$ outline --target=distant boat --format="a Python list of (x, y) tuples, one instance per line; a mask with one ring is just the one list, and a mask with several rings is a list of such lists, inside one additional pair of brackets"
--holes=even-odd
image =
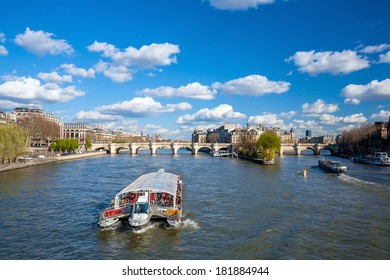
[(364, 155), (356, 156), (352, 158), (352, 161), (356, 163), (360, 163), (385, 166), (390, 166), (390, 158), (389, 158), (387, 153), (383, 152), (376, 152), (372, 155)]
[(211, 156), (216, 157), (228, 157), (232, 155), (233, 154), (228, 151), (221, 150), (223, 151), (211, 151), (210, 154)]
[(127, 220), (130, 226), (136, 229), (142, 228), (149, 224), (150, 220), (154, 218), (161, 218), (165, 219), (169, 225), (175, 226), (180, 223), (182, 215), (182, 181), (180, 175), (165, 172), (161, 168), (158, 172), (154, 172), (143, 175), (137, 179), (121, 191), (117, 193), (112, 202), (112, 206), (104, 210), (100, 213), (99, 226), (102, 228), (112, 227), (121, 222)]
[(321, 159), (318, 163), (319, 167), (320, 167), (326, 171), (332, 173), (344, 173), (347, 171), (347, 167), (343, 165), (342, 166), (340, 161), (333, 161), (325, 159)]

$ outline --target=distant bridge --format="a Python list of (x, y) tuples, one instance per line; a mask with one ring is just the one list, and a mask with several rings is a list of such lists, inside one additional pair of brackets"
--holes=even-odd
[(94, 143), (91, 148), (93, 150), (105, 150), (109, 153), (118, 153), (122, 150), (129, 150), (131, 154), (137, 154), (141, 150), (150, 150), (150, 154), (156, 154), (159, 149), (171, 150), (173, 154), (177, 154), (179, 149), (183, 149), (191, 151), (192, 154), (198, 154), (200, 149), (205, 149), (209, 151), (218, 151), (222, 149), (228, 150), (232, 150), (232, 144), (228, 143), (202, 143), (180, 142), (173, 141), (171, 142), (153, 142), (119, 143), (106, 143), (102, 142), (98, 143)]
[(300, 155), (302, 151), (308, 150), (312, 150), (314, 153), (314, 155), (320, 155), (321, 150), (329, 150), (332, 155), (336, 153), (339, 153), (340, 148), (339, 145), (335, 144), (331, 144), (311, 143), (294, 143), (288, 144), (284, 143), (281, 145), (281, 149), (280, 154), (291, 154)]
[[(232, 143), (201, 143), (181, 142), (173, 141), (171, 142), (147, 142), (125, 143), (116, 143), (102, 142), (94, 143), (91, 148), (93, 150), (105, 150), (109, 153), (118, 153), (122, 150), (129, 150), (130, 154), (136, 154), (141, 150), (149, 150), (151, 154), (157, 154), (158, 149), (167, 150), (171, 150), (172, 154), (177, 154), (180, 149), (190, 150), (193, 155), (197, 155), (200, 149), (206, 150), (211, 152), (222, 150), (227, 150), (232, 151), (234, 146)], [(308, 150), (312, 150), (315, 155), (319, 155), (322, 150), (329, 150), (333, 154), (340, 152), (337, 144), (304, 143), (283, 143), (281, 146), (280, 154), (289, 154), (300, 155), (302, 151)]]

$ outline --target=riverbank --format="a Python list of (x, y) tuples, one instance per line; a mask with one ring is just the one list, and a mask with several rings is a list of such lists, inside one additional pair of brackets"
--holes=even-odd
[(101, 152), (94, 152), (79, 154), (72, 154), (64, 156), (58, 156), (42, 158), (34, 158), (30, 161), (21, 163), (21, 162), (5, 164), (0, 164), (0, 172), (10, 171), (12, 170), (30, 167), (33, 166), (52, 163), (57, 162), (69, 160), (73, 160), (83, 158), (89, 157), (106, 154), (106, 150)]

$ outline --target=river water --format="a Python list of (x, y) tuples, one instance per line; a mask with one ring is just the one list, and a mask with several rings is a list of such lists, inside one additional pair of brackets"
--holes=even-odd
[[(226, 158), (214, 158), (207, 155), (189, 155), (184, 151), (178, 155), (162, 154), (154, 155), (146, 154), (130, 155), (126, 153), (115, 155), (106, 155), (21, 169), (0, 174), (0, 259), (156, 259), (366, 259), (390, 259), (390, 168), (357, 164), (344, 159), (338, 159), (348, 166), (348, 174), (339, 176), (326, 173), (317, 166), (318, 156), (311, 155), (297, 156), (283, 156), (277, 160), (277, 166), (264, 166), (238, 159)], [(182, 173), (185, 217), (178, 228), (170, 228), (162, 221), (152, 223), (145, 229), (134, 232), (124, 224), (115, 230), (100, 230), (97, 226), (99, 211), (105, 208), (115, 194), (144, 173), (157, 171), (161, 168), (173, 173)], [(298, 173), (305, 168), (308, 172), (306, 179)]]

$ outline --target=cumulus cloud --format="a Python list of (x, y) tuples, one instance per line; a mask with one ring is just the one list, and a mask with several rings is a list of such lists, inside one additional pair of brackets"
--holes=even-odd
[(390, 116), (390, 111), (384, 110), (380, 110), (380, 112), (378, 113), (373, 114), (369, 117), (372, 119), (379, 120), (384, 120), (388, 121)]
[(101, 113), (96, 111), (90, 111), (84, 112), (86, 111), (81, 111), (77, 113), (74, 118), (77, 120), (84, 121), (93, 122), (100, 121), (104, 122), (109, 121), (115, 121), (121, 118), (119, 116), (107, 115)]
[(15, 102), (24, 103), (22, 104), (31, 103), (37, 104), (60, 103), (64, 103), (69, 101), (79, 96), (83, 96), (85, 93), (77, 89), (73, 86), (69, 86), (63, 88), (58, 85), (54, 83), (50, 83), (42, 84), (39, 80), (28, 77), (16, 77), (8, 76), (2, 78), (6, 81), (2, 84), (0, 84), (0, 97)]
[(382, 52), (390, 48), (390, 44), (379, 44), (381, 45), (367, 46), (365, 47), (358, 51), (369, 54)]
[(278, 115), (283, 118), (290, 119), (297, 114), (295, 111), (291, 111), (287, 112), (283, 112)]
[(319, 99), (314, 103), (313, 104), (305, 103), (302, 106), (302, 110), (304, 114), (322, 114), (331, 113), (335, 112), (339, 110), (339, 108), (337, 104), (326, 104), (325, 100)]
[(62, 64), (60, 67), (67, 73), (73, 76), (77, 76), (85, 78), (94, 78), (95, 76), (95, 71), (92, 67), (87, 70), (83, 68), (79, 68), (77, 67), (73, 64)]
[(4, 56), (8, 55), (8, 51), (4, 46), (0, 45), (0, 56)]
[(381, 54), (379, 57), (379, 63), (390, 63), (390, 51), (389, 51), (385, 54)]
[(246, 115), (234, 111), (232, 106), (227, 104), (222, 104), (217, 107), (210, 109), (206, 108), (202, 109), (197, 112), (193, 114), (187, 114), (179, 117), (176, 122), (178, 124), (190, 124), (194, 123), (215, 122), (229, 121), (236, 120), (246, 118)]
[(42, 72), (38, 74), (38, 77), (43, 80), (47, 82), (58, 83), (63, 83), (68, 82), (68, 83), (72, 82), (72, 76), (70, 75), (62, 75), (64, 76), (59, 75), (56, 71), (54, 71), (50, 73), (42, 73)]
[(71, 55), (74, 51), (71, 45), (66, 42), (66, 40), (60, 39), (54, 39), (51, 37), (55, 34), (42, 31), (43, 30), (35, 31), (31, 30), (27, 27), (23, 34), (18, 34), (15, 38), (15, 43), (20, 46), (25, 48), (29, 51), (36, 54), (41, 55), (49, 54), (54, 55), (64, 54)]
[(274, 126), (281, 127), (285, 126), (284, 122), (281, 118), (280, 120), (277, 114), (265, 114), (263, 115), (255, 116), (251, 116), (248, 118), (248, 122), (252, 124), (263, 124), (269, 126)]
[(261, 5), (266, 4), (270, 4), (274, 2), (274, 0), (209, 0), (212, 7), (223, 10), (246, 10), (250, 8), (256, 8)]
[(353, 114), (345, 117), (343, 117), (342, 121), (345, 123), (363, 123), (367, 122), (367, 118), (361, 113), (357, 114)]
[(97, 52), (101, 54), (101, 57), (110, 59), (110, 61), (101, 61), (94, 66), (97, 72), (103, 72), (105, 76), (111, 79), (112, 81), (121, 83), (132, 80), (132, 74), (141, 69), (149, 69), (156, 70), (156, 66), (167, 66), (173, 63), (177, 63), (176, 54), (180, 53), (179, 46), (170, 43), (145, 45), (138, 49), (131, 46), (122, 51), (115, 46), (106, 42), (101, 42), (95, 41), (86, 48), (91, 52)]
[(197, 82), (193, 82), (195, 83), (190, 83), (185, 86), (183, 86), (176, 88), (166, 86), (162, 86), (157, 88), (152, 89), (146, 88), (138, 93), (148, 96), (161, 97), (181, 97), (197, 99), (205, 100), (209, 100), (214, 99), (216, 94), (217, 94), (216, 90), (212, 90), (207, 86), (202, 85)]
[(356, 104), (354, 105), (360, 104), (362, 100), (379, 100), (390, 99), (390, 79), (386, 79), (382, 81), (374, 80), (367, 84), (366, 85), (350, 84), (343, 88), (341, 92), (345, 99), (344, 103), (351, 104)]
[(103, 72), (104, 76), (108, 77), (109, 78), (113, 81), (119, 83), (127, 82), (128, 81), (132, 80), (132, 70), (123, 65), (115, 65), (103, 62), (99, 62), (99, 63), (95, 65), (96, 72), (101, 73)]
[[(0, 45), (0, 56), (4, 56), (8, 55), (8, 51), (4, 46)], [(4, 33), (0, 32), (0, 43), (4, 43), (6, 40)]]
[(23, 106), (30, 107), (40, 107), (38, 104), (34, 103), (20, 103), (8, 100), (1, 100), (0, 98), (0, 110), (5, 110), (3, 111), (12, 110), (15, 108), (20, 107), (25, 107)]
[(349, 50), (345, 50), (341, 52), (333, 52), (329, 51), (323, 52), (316, 52), (314, 50), (310, 51), (301, 51), (297, 52), (292, 56), (285, 60), (289, 62), (293, 61), (298, 68), (300, 72), (309, 74), (313, 76), (320, 74), (326, 73), (330, 73), (334, 75), (344, 74), (348, 74), (357, 71), (370, 67), (370, 62), (368, 58), (358, 55), (357, 52)]
[(288, 91), (290, 87), (290, 83), (282, 81), (269, 81), (266, 76), (256, 75), (252, 75), (232, 80), (225, 83), (216, 82), (211, 86), (215, 89), (217, 89), (226, 94), (236, 94), (241, 95), (260, 96), (273, 93), (280, 94)]
[(102, 114), (109, 115), (116, 115), (128, 117), (145, 117), (158, 115), (164, 113), (172, 113), (172, 112), (188, 110), (192, 108), (190, 104), (185, 102), (176, 104), (168, 104), (164, 106), (159, 102), (150, 97), (141, 98), (140, 96), (129, 101), (125, 101), (110, 105), (102, 106), (96, 108), (96, 111)]

